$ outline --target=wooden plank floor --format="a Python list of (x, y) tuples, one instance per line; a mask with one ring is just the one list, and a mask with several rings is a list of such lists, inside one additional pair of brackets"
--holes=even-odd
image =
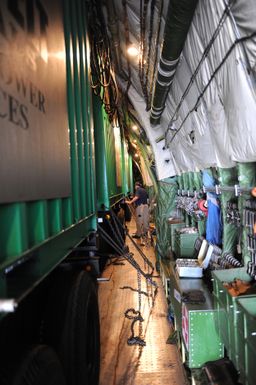
[[(136, 270), (125, 260), (122, 265), (108, 265), (102, 276), (111, 279), (107, 282), (100, 282), (99, 287), (100, 315), (101, 323), (101, 366), (100, 385), (186, 385), (186, 381), (179, 354), (175, 345), (165, 344), (170, 333), (170, 326), (167, 320), (167, 305), (163, 288), (159, 277), (154, 279), (159, 287), (153, 309), (152, 307), (152, 299), (142, 294), (142, 301), (141, 312), (144, 319), (143, 326), (143, 338), (147, 345), (143, 347), (127, 345), (127, 340), (131, 335), (131, 320), (124, 317), (124, 312), (129, 308), (138, 309), (138, 293), (128, 289), (119, 289), (124, 286), (129, 286), (138, 290)], [(132, 242), (128, 241), (127, 243), (136, 260), (144, 270), (144, 262)], [(149, 259), (154, 263), (155, 259), (153, 248), (144, 246), (142, 249)], [(142, 276), (142, 291), (147, 291), (145, 280)], [(130, 233), (134, 232), (134, 222), (130, 226)], [(139, 328), (135, 328), (136, 334)], [(149, 288), (148, 293), (152, 292)]]

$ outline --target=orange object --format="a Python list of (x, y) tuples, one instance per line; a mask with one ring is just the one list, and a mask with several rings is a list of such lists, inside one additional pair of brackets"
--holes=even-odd
[(251, 195), (254, 197), (256, 197), (256, 187), (254, 187), (251, 191)]

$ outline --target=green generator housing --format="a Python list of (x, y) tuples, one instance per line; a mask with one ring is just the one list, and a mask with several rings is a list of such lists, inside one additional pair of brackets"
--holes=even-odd
[[(216, 311), (213, 304), (212, 297), (207, 287), (204, 283), (202, 279), (192, 278), (179, 278), (175, 270), (175, 262), (170, 262), (170, 297), (169, 297), (175, 316), (175, 328), (182, 336), (183, 347), (185, 358), (189, 368), (200, 368), (205, 362), (222, 358), (224, 354), (224, 348), (219, 336), (215, 328), (215, 323)], [(198, 304), (194, 304), (184, 303), (182, 300), (182, 294), (194, 290), (200, 290), (203, 294), (206, 302)]]
[(199, 236), (199, 232), (188, 234), (183, 234), (178, 231), (180, 230), (175, 229), (174, 244), (174, 251), (176, 255), (177, 258), (192, 258), (194, 255), (194, 245), (196, 240)]
[(240, 382), (245, 385), (252, 385), (256, 384), (256, 372), (255, 368), (256, 346), (256, 305), (255, 307), (256, 300), (256, 296), (250, 296), (252, 297), (241, 298), (237, 300), (237, 319), (238, 355), (238, 367), (240, 374)]
[(237, 268), (235, 269), (221, 270), (213, 272), (213, 290), (214, 306), (217, 311), (216, 314), (216, 329), (227, 351), (228, 356), (234, 364), (237, 370), (239, 370), (239, 365), (240, 357), (239, 346), (238, 323), (238, 310), (237, 306), (238, 302), (241, 298), (249, 298), (251, 297), (256, 298), (252, 295), (247, 295), (235, 297), (230, 295), (227, 289), (223, 285), (224, 282), (231, 282), (235, 279), (241, 279), (247, 281), (251, 280), (244, 268)]

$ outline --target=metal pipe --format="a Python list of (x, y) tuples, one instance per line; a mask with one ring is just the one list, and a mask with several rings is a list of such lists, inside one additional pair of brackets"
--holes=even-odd
[(165, 107), (165, 103), (170, 87), (172, 83), (179, 60), (180, 55), (182, 51), (198, 0), (170, 0), (166, 20), (162, 49), (154, 91), (152, 101), (150, 121), (152, 125), (159, 124), (162, 113)]

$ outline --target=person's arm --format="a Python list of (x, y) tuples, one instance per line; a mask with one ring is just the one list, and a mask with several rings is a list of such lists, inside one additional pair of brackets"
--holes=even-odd
[(125, 200), (126, 205), (127, 204), (131, 204), (135, 202), (139, 199), (139, 197), (135, 195), (132, 200), (127, 201), (129, 200)]

